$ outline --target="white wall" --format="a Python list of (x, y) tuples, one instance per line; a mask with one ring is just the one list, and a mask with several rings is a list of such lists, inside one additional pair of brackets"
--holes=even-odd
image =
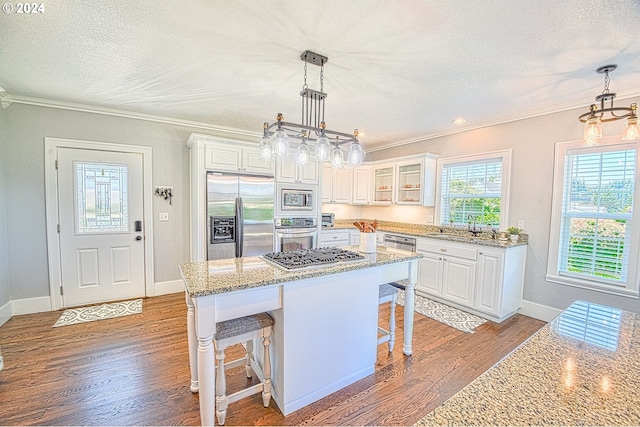
[(6, 211), (7, 201), (5, 187), (5, 160), (7, 157), (5, 151), (5, 111), (0, 106), (0, 324), (2, 324), (4, 308), (9, 302), (11, 298), (10, 294), (8, 264), (8, 251), (7, 234)]
[[(4, 111), (5, 137), (2, 145), (3, 155), (3, 172), (0, 176), (0, 192), (6, 187), (6, 228), (0, 211), (0, 247), (8, 248), (8, 281), (10, 285), (10, 296), (12, 301), (49, 296), (48, 266), (47, 261), (44, 178), (44, 137), (50, 137), (152, 147), (152, 185), (174, 186), (172, 204), (159, 197), (153, 197), (154, 263), (155, 283), (181, 280), (178, 268), (180, 263), (189, 261), (189, 151), (185, 144), (190, 134), (203, 131), (182, 126), (108, 115), (13, 103)], [(158, 212), (169, 212), (169, 222), (158, 222)], [(0, 273), (0, 299), (5, 281)], [(2, 267), (2, 252), (0, 248), (0, 267)]]
[[(425, 152), (435, 152), (442, 158), (492, 151), (509, 148), (513, 149), (511, 188), (511, 200), (509, 210), (509, 225), (516, 225), (518, 220), (524, 220), (529, 239), (524, 292), (524, 300), (560, 309), (564, 309), (577, 299), (582, 299), (614, 306), (640, 313), (640, 300), (616, 296), (545, 282), (549, 240), (554, 153), (555, 142), (581, 139), (583, 126), (577, 119), (582, 110), (573, 110), (489, 127), (451, 135), (390, 149), (368, 153), (367, 160), (371, 161)], [(622, 132), (623, 121), (603, 125), (605, 136), (611, 136)], [(616, 101), (626, 105), (640, 99)]]

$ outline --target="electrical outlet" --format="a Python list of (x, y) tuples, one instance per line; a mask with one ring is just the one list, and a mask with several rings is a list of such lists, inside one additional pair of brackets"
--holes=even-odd
[(434, 216), (432, 215), (427, 215), (427, 223), (432, 224), (433, 224), (434, 220)]
[(523, 220), (518, 220), (517, 225), (517, 227), (523, 230), (525, 229), (525, 221)]
[(165, 212), (161, 212), (160, 214), (159, 212), (159, 221), (168, 221), (169, 219), (169, 214)]

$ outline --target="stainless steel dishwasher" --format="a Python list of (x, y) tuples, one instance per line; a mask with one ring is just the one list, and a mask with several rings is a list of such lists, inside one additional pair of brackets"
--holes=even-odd
[(405, 237), (391, 234), (384, 234), (384, 246), (386, 247), (399, 249), (414, 252), (416, 251), (416, 238)]

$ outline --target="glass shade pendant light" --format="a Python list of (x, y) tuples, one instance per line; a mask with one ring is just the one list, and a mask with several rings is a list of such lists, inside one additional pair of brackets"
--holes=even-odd
[(347, 162), (349, 165), (356, 166), (361, 164), (363, 160), (364, 156), (364, 152), (357, 139), (358, 135), (358, 129), (354, 129), (354, 140), (351, 144), (348, 150), (347, 157)]
[(637, 104), (633, 103), (628, 107), (624, 107), (614, 106), (615, 93), (610, 92), (609, 88), (610, 80), (609, 73), (617, 69), (617, 64), (611, 64), (597, 68), (596, 73), (605, 75), (605, 79), (604, 88), (601, 94), (595, 97), (595, 101), (599, 103), (599, 107), (595, 104), (591, 104), (588, 112), (580, 115), (579, 119), (582, 123), (586, 123), (584, 131), (584, 146), (591, 146), (597, 145), (602, 137), (602, 123), (626, 119), (622, 140), (636, 140), (640, 139), (640, 130), (638, 129), (637, 114)]
[(631, 141), (636, 140), (640, 140), (640, 130), (638, 126), (638, 118), (636, 112), (637, 108), (637, 104), (633, 103), (631, 106), (632, 110), (632, 114), (627, 118), (623, 131), (623, 135), (622, 140), (626, 140)]
[(329, 144), (329, 141), (325, 134), (324, 130), (326, 126), (325, 122), (323, 120), (320, 127), (322, 132), (316, 142), (315, 147), (314, 153), (316, 161), (326, 162), (330, 160), (331, 148)]
[(583, 137), (585, 146), (592, 146), (597, 145), (602, 137), (602, 124), (600, 118), (596, 116), (591, 116), (587, 121), (584, 131)]
[(272, 153), (273, 149), (272, 144), (272, 140), (266, 134), (266, 130), (269, 124), (266, 121), (263, 126), (264, 131), (264, 135), (259, 144), (259, 160), (270, 160), (272, 157)]
[[(307, 50), (300, 55), (300, 59), (304, 62), (304, 82), (300, 93), (301, 101), (301, 123), (285, 122), (283, 115), (278, 113), (276, 121), (270, 124), (265, 123), (263, 137), (259, 144), (259, 159), (268, 161), (274, 158), (293, 157), (297, 166), (307, 165), (311, 162), (330, 162), (333, 168), (343, 168), (345, 161), (345, 155), (348, 151), (348, 161), (350, 165), (358, 165), (362, 163), (365, 154), (359, 143), (357, 129), (351, 134), (331, 130), (326, 128), (325, 118), (325, 102), (327, 94), (324, 90), (324, 67), (328, 60), (326, 56)], [(307, 83), (307, 68), (309, 64), (320, 67), (320, 91), (310, 88)], [(290, 148), (290, 139), (295, 144)], [(344, 144), (344, 150), (339, 147)], [(347, 144), (351, 145), (347, 151)]]
[(285, 118), (279, 113), (277, 117), (277, 122), (278, 127), (273, 136), (273, 150), (274, 154), (278, 157), (283, 157), (288, 155), (289, 149), (289, 140), (288, 136), (282, 128), (281, 125), (281, 121)]
[(304, 136), (301, 143), (296, 150), (295, 157), (295, 161), (296, 165), (303, 166), (309, 164), (310, 158), (310, 152), (309, 148), (307, 144), (307, 138), (308, 137)]
[(336, 144), (332, 151), (331, 158), (331, 167), (334, 168), (342, 168), (344, 165), (344, 159), (342, 150), (341, 150), (337, 144)]

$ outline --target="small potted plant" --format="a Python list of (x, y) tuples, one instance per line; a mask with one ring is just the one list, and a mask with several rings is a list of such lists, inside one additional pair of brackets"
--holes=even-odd
[(507, 228), (507, 232), (510, 236), (512, 243), (517, 243), (518, 241), (521, 230), (520, 228), (512, 226)]

